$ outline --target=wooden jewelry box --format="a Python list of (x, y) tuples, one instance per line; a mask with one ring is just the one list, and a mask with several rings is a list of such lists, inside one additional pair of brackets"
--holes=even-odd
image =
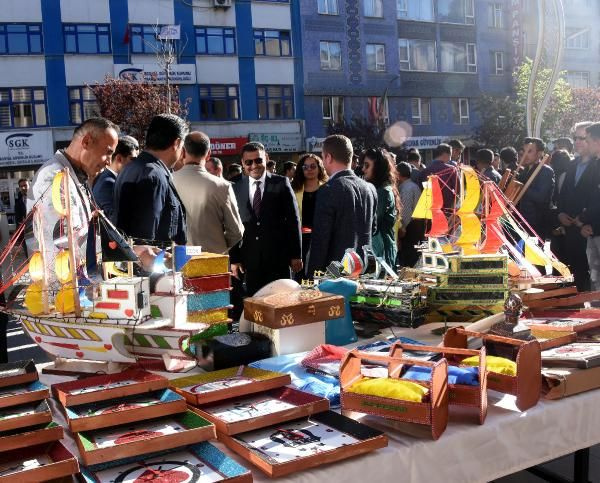
[(42, 400), (50, 396), (48, 387), (44, 385), (37, 380), (33, 381), (33, 382), (11, 386), (7, 386), (0, 388), (0, 408), (8, 407)]
[(79, 470), (78, 460), (59, 442), (52, 443), (42, 444), (26, 448), (21, 448), (11, 451), (2, 454), (2, 459), (0, 463), (0, 483), (11, 483), (15, 481), (28, 482), (37, 482), (57, 479), (77, 474)]
[(63, 427), (53, 422), (24, 428), (16, 429), (12, 431), (4, 432), (0, 433), (0, 447), (3, 451), (9, 451), (21, 448), (27, 448), (32, 446), (61, 440), (63, 437)]
[(34, 363), (32, 360), (28, 360), (2, 364), (0, 364), (0, 388), (10, 386), (29, 383), (38, 380), (38, 374)]

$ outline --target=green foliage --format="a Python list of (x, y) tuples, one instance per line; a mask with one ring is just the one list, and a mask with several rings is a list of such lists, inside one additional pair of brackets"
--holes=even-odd
[(380, 122), (374, 122), (361, 118), (355, 118), (348, 122), (344, 121), (330, 124), (327, 130), (327, 135), (338, 134), (342, 134), (351, 139), (355, 153), (359, 153), (365, 149), (377, 146), (385, 146), (384, 138), (385, 126)]

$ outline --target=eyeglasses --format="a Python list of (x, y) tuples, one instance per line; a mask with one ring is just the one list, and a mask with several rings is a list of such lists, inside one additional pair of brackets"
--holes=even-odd
[(310, 170), (317, 169), (318, 166), (315, 164), (304, 164), (302, 167), (302, 169), (306, 171), (306, 170)]
[(250, 167), (253, 163), (259, 165), (263, 164), (263, 160), (264, 161), (262, 158), (258, 157), (259, 158), (244, 160), (244, 165), (248, 167)]
[(584, 136), (574, 136), (574, 140), (577, 141), (577, 140), (584, 141), (588, 138)]

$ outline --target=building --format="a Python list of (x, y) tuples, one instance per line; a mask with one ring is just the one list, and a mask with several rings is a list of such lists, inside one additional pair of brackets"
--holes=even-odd
[(190, 99), (188, 116), (193, 128), (201, 129), (213, 139), (215, 156), (238, 156), (241, 145), (250, 138), (263, 141), (274, 156), (288, 157), (304, 148), (303, 100), (300, 80), (302, 75), (300, 34), (294, 11), (299, 6), (286, 0), (260, 1), (238, 0), (60, 0), (3, 0), (0, 15), (0, 171), (0, 197), (12, 212), (17, 181), (21, 177), (31, 177), (35, 169), (57, 149), (70, 140), (75, 125), (96, 112), (95, 98), (87, 86), (101, 81), (107, 76), (135, 75), (138, 79), (160, 73), (154, 48), (163, 26), (180, 26), (170, 35), (179, 36), (174, 42), (180, 55), (172, 70), (182, 100)]
[(381, 118), (388, 125), (401, 121), (400, 131), (408, 138), (405, 145), (428, 149), (449, 138), (470, 139), (478, 122), (476, 107), (477, 98), (483, 93), (506, 93), (510, 92), (512, 67), (511, 12), (513, 0), (488, 1), (476, 0), (306, 0), (301, 2), (304, 103), (308, 149), (319, 150), (319, 141), (326, 135), (328, 123), (359, 118), (374, 120)]

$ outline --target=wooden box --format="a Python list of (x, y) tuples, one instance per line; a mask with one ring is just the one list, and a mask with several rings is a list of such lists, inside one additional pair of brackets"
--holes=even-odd
[(214, 402), (264, 391), (291, 384), (291, 375), (244, 366), (230, 368), (176, 379), (169, 380), (170, 387), (183, 396), (189, 404), (196, 405), (208, 404)]
[(541, 351), (540, 344), (537, 340), (525, 341), (477, 332), (469, 331), (462, 328), (451, 328), (444, 335), (443, 343), (444, 347), (468, 348), (468, 337), (480, 338), (487, 349), (488, 354), (493, 354), (490, 349), (495, 345), (503, 346), (513, 353), (512, 360), (516, 362), (517, 368), (516, 376), (488, 372), (487, 383), (489, 389), (516, 396), (516, 405), (522, 412), (536, 405), (540, 397), (542, 386), (541, 363)]
[(14, 483), (14, 481), (27, 482), (36, 482), (52, 480), (66, 477), (77, 474), (79, 470), (79, 465), (76, 458), (59, 442), (47, 443), (26, 448), (22, 448), (2, 454), (0, 465), (0, 483)]
[(52, 385), (52, 393), (65, 407), (113, 399), (168, 388), (168, 380), (164, 377), (139, 369), (129, 369), (117, 374), (95, 376), (79, 380), (66, 382)]
[(307, 289), (268, 295), (263, 297), (245, 298), (244, 303), (244, 316), (248, 321), (274, 329), (279, 329), (340, 318), (345, 316), (345, 306), (343, 297), (312, 289)]
[(149, 393), (130, 396), (123, 398), (95, 403), (68, 407), (64, 408), (66, 419), (72, 432), (87, 431), (161, 417), (184, 412), (187, 408), (185, 398), (168, 389)]
[(223, 274), (191, 278), (186, 278), (183, 283), (186, 290), (189, 290), (195, 293), (200, 293), (209, 292), (217, 290), (225, 290), (229, 289), (231, 285), (230, 275), (228, 272)]
[(574, 310), (556, 310), (536, 311), (532, 312), (532, 317), (527, 317), (520, 320), (530, 328), (532, 334), (537, 338), (558, 338), (573, 332), (578, 333), (598, 327), (600, 327), (600, 310), (596, 309), (592, 309)]
[[(448, 422), (448, 413), (449, 397), (446, 358), (435, 362), (363, 352), (354, 349), (346, 354), (342, 362), (340, 370), (341, 402), (343, 412), (352, 411), (379, 416), (394, 420), (429, 426), (433, 439), (438, 439), (445, 430)], [(428, 388), (429, 392), (428, 397), (422, 402), (415, 402), (349, 392), (345, 390), (363, 378), (361, 370), (363, 361), (387, 365), (388, 377), (398, 379), (403, 365), (407, 364), (428, 367), (432, 370), (431, 382), (414, 381)]]
[(21, 448), (25, 448), (37, 445), (61, 440), (63, 437), (63, 427), (51, 421), (50, 423), (29, 427), (25, 429), (21, 428), (14, 430), (0, 433), (0, 447), (2, 451), (8, 451)]
[(485, 346), (478, 350), (449, 348), (448, 347), (442, 348), (434, 346), (426, 346), (397, 342), (392, 345), (389, 354), (393, 357), (402, 357), (404, 351), (416, 352), (439, 353), (448, 361), (448, 364), (460, 367), (468, 367), (461, 365), (462, 359), (472, 356), (477, 356), (479, 360), (478, 368), (479, 380), (479, 385), (455, 384), (448, 383), (449, 393), (449, 406), (462, 406), (476, 409), (478, 413), (478, 420), (480, 424), (484, 424), (487, 413), (487, 384), (486, 353)]
[(198, 409), (198, 413), (213, 423), (218, 431), (229, 435), (233, 435), (266, 427), (273, 424), (277, 424), (329, 410), (329, 401), (325, 398), (291, 388), (284, 387), (252, 395), (203, 406)]
[(186, 413), (87, 432), (76, 433), (75, 438), (82, 458), (85, 464), (89, 466), (157, 451), (161, 451), (204, 441), (216, 437), (215, 428), (212, 424), (192, 410), (187, 410)]
[(186, 278), (194, 278), (212, 275), (225, 274), (229, 272), (229, 257), (225, 255), (209, 253), (205, 252), (193, 256), (182, 266), (181, 271), (185, 279)]
[(382, 432), (331, 411), (327, 411), (313, 416), (234, 436), (219, 433), (219, 439), (228, 447), (272, 478), (279, 477), (303, 470), (346, 459), (388, 446), (387, 436)]
[(257, 324), (253, 325), (253, 332), (259, 334), (266, 336), (271, 342), (271, 350), (272, 356), (286, 355), (313, 350), (314, 348), (326, 343), (326, 322), (322, 321), (309, 324), (277, 329), (273, 329), (269, 327)]
[(38, 374), (34, 363), (31, 359), (27, 361), (22, 361), (0, 364), (0, 388), (3, 387), (29, 383), (38, 380)]
[(36, 380), (30, 383), (21, 384), (13, 386), (6, 386), (0, 389), (0, 408), (18, 405), (42, 400), (50, 396), (48, 387)]
[(82, 467), (80, 480), (86, 483), (97, 483), (123, 481), (141, 482), (146, 481), (179, 482), (203, 482), (222, 481), (228, 483), (252, 483), (252, 476), (250, 471), (238, 464), (210, 443), (204, 442), (164, 452), (149, 454), (89, 467)]
[(50, 408), (46, 400), (38, 402), (6, 408), (0, 410), (0, 432), (5, 431), (10, 431), (16, 429), (37, 425), (45, 424), (52, 421), (52, 416)]

